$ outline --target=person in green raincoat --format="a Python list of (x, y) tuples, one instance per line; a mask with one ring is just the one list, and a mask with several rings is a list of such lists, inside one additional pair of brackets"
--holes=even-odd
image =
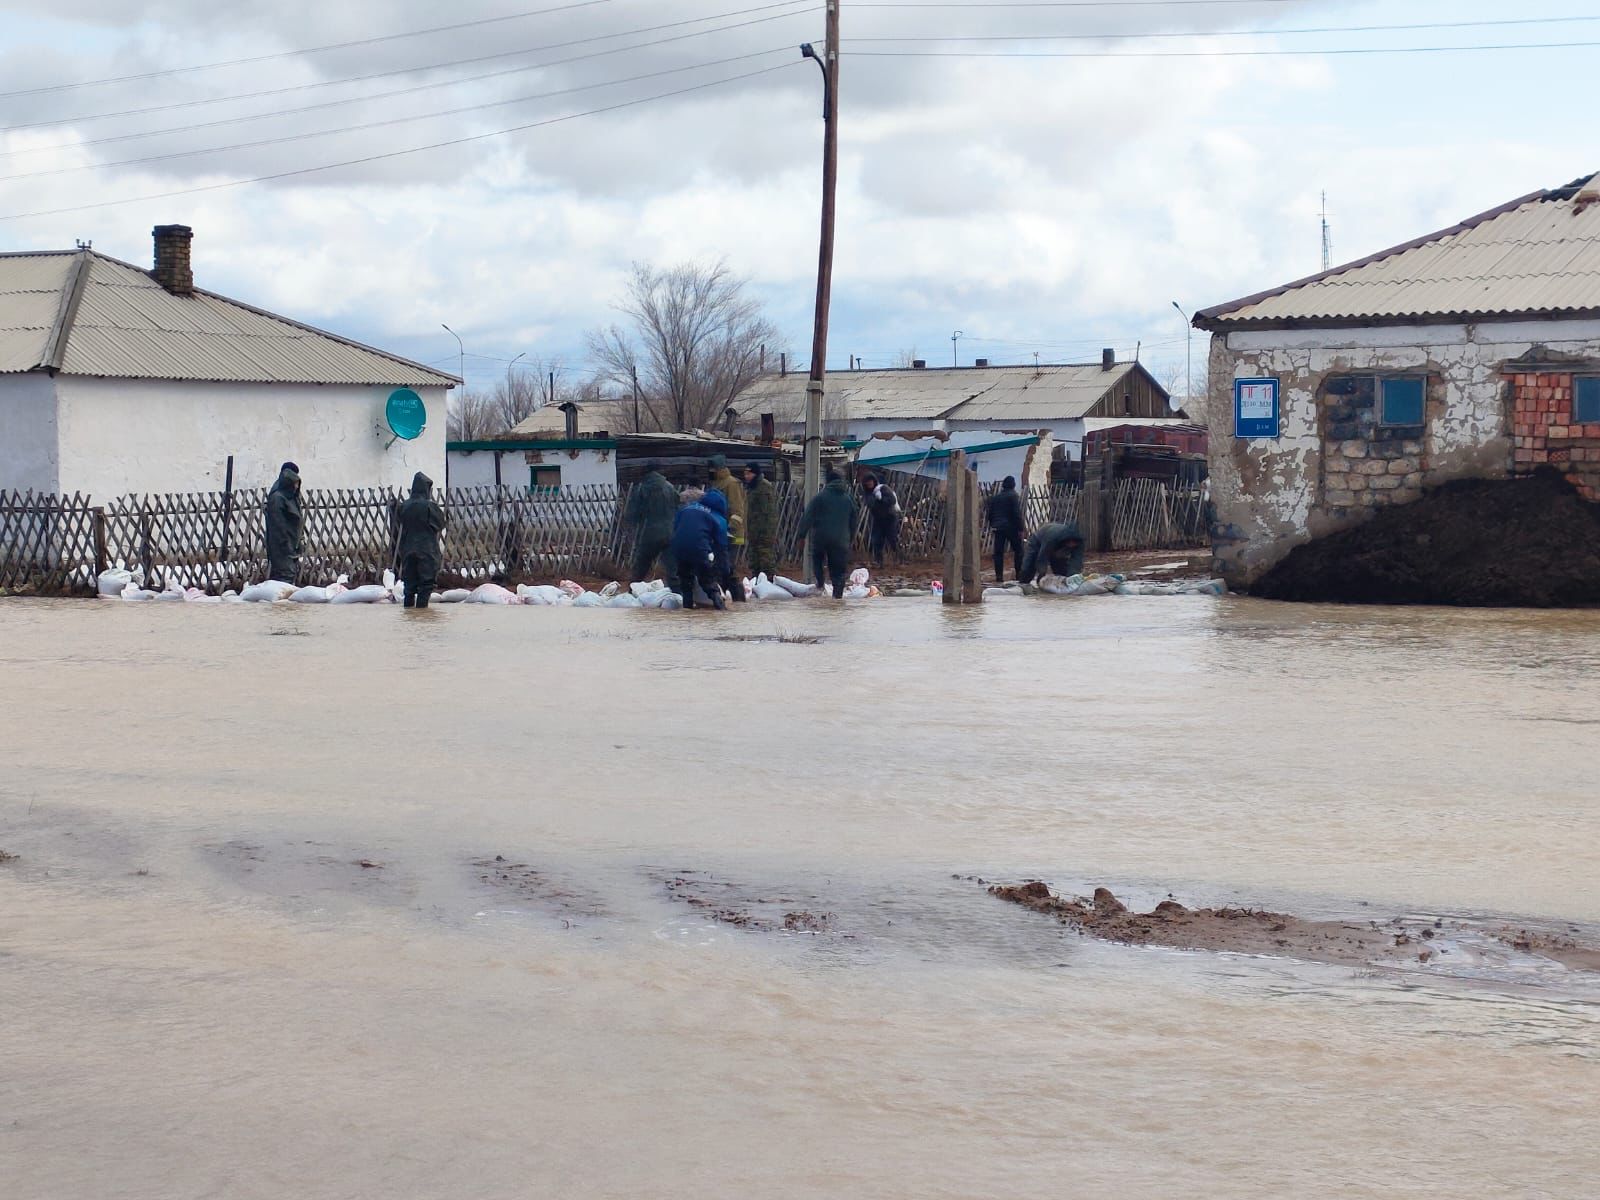
[(631, 490), (624, 518), (635, 538), (631, 567), (631, 579), (636, 582), (649, 582), (659, 559), (663, 561), (665, 579), (676, 579), (675, 565), (671, 560), (670, 547), (679, 506), (678, 492), (661, 472), (658, 464), (652, 461), (644, 463), (645, 477)]
[(824, 574), (835, 599), (843, 598), (849, 567), (849, 557), (859, 510), (849, 488), (836, 471), (829, 470), (826, 485), (809, 503), (800, 522), (798, 537), (803, 539), (809, 534), (812, 541), (812, 569), (818, 588), (825, 587)]
[(410, 497), (399, 509), (398, 517), (400, 532), (397, 555), (400, 566), (400, 577), (404, 585), (404, 602), (406, 608), (427, 608), (442, 565), (440, 537), (446, 525), (445, 513), (432, 497), (433, 481), (419, 470), (414, 477)]
[(279, 582), (297, 584), (303, 545), (303, 515), (301, 503), (301, 480), (298, 467), (294, 462), (284, 462), (280, 469), (280, 474), (264, 505), (265, 542), (269, 565), (269, 579)]

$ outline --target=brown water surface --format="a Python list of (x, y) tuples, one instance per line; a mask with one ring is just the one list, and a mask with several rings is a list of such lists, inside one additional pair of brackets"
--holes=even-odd
[[(1510, 918), (1594, 938), (1600, 928), (1600, 812), (1592, 775), (1600, 740), (1600, 614), (1291, 608), (1237, 599), (1000, 600), (965, 612), (918, 600), (755, 609), (724, 617), (572, 610), (323, 608), (8, 601), (0, 605), (0, 849), (21, 856), (0, 866), (0, 1194), (15, 1200), (478, 1197), (1473, 1196), (1590, 1197), (1599, 1171), (1600, 985), (1532, 956), (1399, 972), (1101, 945), (987, 896), (974, 879), (1044, 878), (1064, 891), (1106, 883), (1132, 903), (1245, 904), (1314, 916)], [(764, 932), (713, 919), (719, 907), (754, 913)], [(783, 931), (787, 911), (826, 919)]]

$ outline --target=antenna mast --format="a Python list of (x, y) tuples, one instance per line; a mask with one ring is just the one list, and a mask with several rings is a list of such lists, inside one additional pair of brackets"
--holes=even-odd
[(1321, 238), (1322, 270), (1327, 272), (1331, 267), (1332, 250), (1331, 229), (1328, 220), (1326, 197), (1326, 192), (1322, 191), (1321, 227)]

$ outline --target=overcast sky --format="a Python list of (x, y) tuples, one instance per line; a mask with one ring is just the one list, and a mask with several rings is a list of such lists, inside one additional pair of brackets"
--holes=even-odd
[[(822, 5), (811, 0), (460, 0), (277, 0), (261, 6), (213, 0), (1, 0), (0, 249), (69, 248), (77, 238), (143, 266), (154, 223), (192, 224), (197, 282), (206, 287), (449, 369), (458, 359), (446, 322), (464, 337), (469, 379), (487, 383), (519, 353), (582, 368), (585, 331), (607, 321), (630, 263), (723, 259), (752, 281), (797, 363), (809, 357), (820, 182), (821, 78), (795, 47), (823, 35)], [(949, 364), (956, 329), (960, 361), (1091, 361), (1103, 344), (1141, 354), (1161, 376), (1183, 367), (1185, 326), (1170, 304), (1201, 308), (1308, 274), (1320, 267), (1318, 197), (1327, 190), (1336, 261), (1350, 260), (1533, 190), (1600, 169), (1593, 89), (1600, 47), (1439, 54), (1175, 57), (1196, 52), (1600, 41), (1600, 20), (1411, 31), (1289, 33), (1296, 29), (1586, 16), (1594, 4), (1541, 0), (1513, 8), (1486, 0), (1256, 0), (1252, 2), (938, 6), (844, 0), (842, 172), (832, 365), (891, 365), (903, 350)], [(161, 199), (141, 199), (465, 139), (465, 144)], [(56, 86), (264, 56), (266, 60), (70, 89)], [(474, 21), (481, 25), (328, 50), (312, 48)], [(993, 57), (1006, 55), (1158, 53), (1169, 57)], [(754, 72), (762, 73), (674, 97), (648, 98)], [(639, 100), (648, 102), (551, 124), (535, 124)], [(1085, 33), (1126, 35), (1104, 40), (1044, 40)]]

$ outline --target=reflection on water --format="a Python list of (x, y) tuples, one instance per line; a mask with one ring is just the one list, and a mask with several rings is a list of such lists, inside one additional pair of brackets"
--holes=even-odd
[(1314, 915), (1503, 914), (1592, 937), (1600, 920), (1600, 823), (1591, 780), (1600, 614), (1294, 609), (1239, 600), (1120, 599), (999, 603), (965, 612), (912, 601), (758, 609), (725, 617), (566, 611), (241, 608), (9, 602), (0, 607), (0, 663), (10, 687), (0, 804), (0, 891), (0, 1159), (7, 1197), (639, 1196), (687, 1187), (707, 1196), (1229, 1195), (1585, 1197), (1599, 1165), (1589, 1101), (1600, 1086), (1600, 993), (1564, 971), (1496, 959), (1469, 979), (1100, 945), (986, 896), (977, 878), (1039, 876), (1070, 890), (1104, 882), (1141, 907), (1163, 897), (1269, 905)]

